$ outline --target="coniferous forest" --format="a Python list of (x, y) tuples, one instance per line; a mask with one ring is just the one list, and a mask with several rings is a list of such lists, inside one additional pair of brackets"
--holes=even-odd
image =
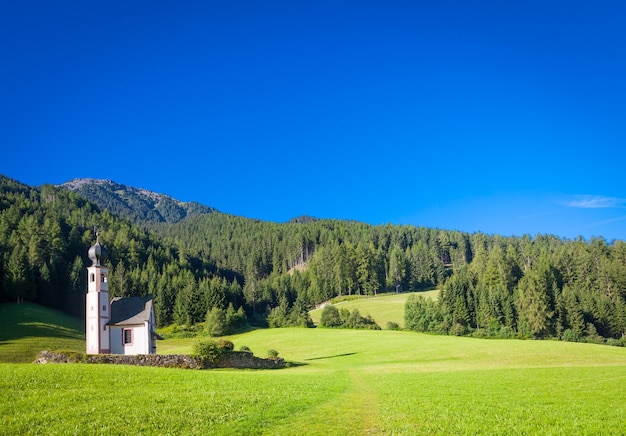
[(84, 317), (85, 269), (88, 265), (87, 250), (95, 241), (94, 229), (98, 229), (100, 242), (109, 251), (110, 289), (112, 296), (154, 295), (158, 325), (193, 325), (222, 314), (257, 325), (286, 326), (311, 326), (308, 309), (339, 295), (375, 295), (382, 292), (403, 292), (437, 288), (442, 290), (436, 302), (411, 295), (406, 306), (405, 327), (419, 331), (487, 337), (554, 338), (576, 341), (585, 340), (624, 345), (626, 332), (626, 241), (606, 241), (601, 238), (568, 240), (549, 235), (511, 237), (397, 225), (374, 226), (358, 222), (302, 217), (287, 223), (274, 223), (234, 216), (214, 211), (188, 217), (176, 223), (151, 223), (118, 217), (73, 192), (49, 184), (34, 188), (0, 175), (0, 302), (31, 301)]

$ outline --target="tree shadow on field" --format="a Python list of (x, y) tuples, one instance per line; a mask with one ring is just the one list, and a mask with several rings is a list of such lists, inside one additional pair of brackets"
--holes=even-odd
[(33, 337), (46, 337), (84, 340), (85, 336), (83, 322), (76, 320), (71, 320), (68, 326), (67, 321), (46, 309), (30, 303), (21, 304), (13, 303), (5, 303), (0, 305), (0, 343), (6, 343), (24, 338)]
[(291, 362), (286, 362), (286, 366), (284, 367), (291, 368), (305, 366), (310, 365), (307, 363), (297, 362), (293, 362), (289, 361)]
[(320, 360), (325, 359), (329, 359), (333, 358), (340, 357), (348, 356), (357, 354), (356, 352), (352, 352), (350, 353), (338, 354), (336, 355), (319, 357), (304, 359), (306, 361)]
[(45, 337), (54, 338), (77, 339), (81, 340), (85, 338), (84, 334), (82, 334), (71, 329), (56, 325), (37, 322), (23, 322), (15, 325), (13, 329), (3, 331), (0, 335), (0, 343), (3, 343), (30, 337)]

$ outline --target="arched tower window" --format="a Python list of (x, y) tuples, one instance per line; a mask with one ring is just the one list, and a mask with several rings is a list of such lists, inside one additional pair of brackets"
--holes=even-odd
[(90, 282), (94, 282), (95, 280), (95, 275), (96, 274), (92, 273), (90, 275)]

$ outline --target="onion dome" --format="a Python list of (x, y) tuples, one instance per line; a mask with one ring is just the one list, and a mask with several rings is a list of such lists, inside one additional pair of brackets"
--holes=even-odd
[(92, 262), (92, 266), (101, 266), (108, 255), (108, 253), (106, 249), (100, 245), (99, 240), (99, 236), (97, 233), (97, 240), (96, 244), (91, 247), (88, 252), (88, 257)]

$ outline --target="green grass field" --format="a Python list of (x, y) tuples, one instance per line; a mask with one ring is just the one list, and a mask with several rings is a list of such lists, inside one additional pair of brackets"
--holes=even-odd
[[(381, 328), (386, 328), (388, 322), (393, 322), (403, 328), (404, 324), (404, 308), (407, 298), (412, 293), (405, 293), (397, 294), (394, 293), (390, 294), (382, 294), (375, 297), (365, 296), (355, 299), (340, 302), (335, 305), (339, 309), (347, 309), (351, 311), (356, 307), (363, 316), (370, 314)], [(310, 311), (310, 315), (315, 324), (318, 325), (320, 320), (321, 314), (323, 309), (318, 309)], [(440, 290), (430, 290), (417, 293), (427, 298), (437, 298)]]
[(83, 352), (85, 348), (84, 322), (60, 312), (31, 303), (17, 304), (9, 303), (0, 305), (0, 362), (32, 362), (40, 350), (58, 349), (78, 351)]
[[(223, 370), (201, 371), (106, 365), (66, 365), (0, 364), (0, 434), (126, 434), (130, 433), (311, 435), (450, 434), (626, 434), (626, 348), (551, 341), (488, 340), (428, 335), (398, 331), (372, 331), (292, 328), (286, 329), (257, 330), (231, 337), (237, 349), (244, 344), (261, 357), (272, 348), (294, 365), (284, 370)], [(192, 339), (173, 339), (159, 342), (159, 352), (190, 352)], [(22, 340), (14, 337), (12, 347), (18, 346)]]

